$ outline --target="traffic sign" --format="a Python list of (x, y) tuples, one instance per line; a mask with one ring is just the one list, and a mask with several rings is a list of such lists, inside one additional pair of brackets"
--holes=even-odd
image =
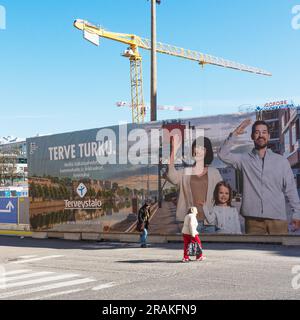
[(15, 224), (18, 223), (18, 198), (0, 198), (0, 223), (11, 223)]

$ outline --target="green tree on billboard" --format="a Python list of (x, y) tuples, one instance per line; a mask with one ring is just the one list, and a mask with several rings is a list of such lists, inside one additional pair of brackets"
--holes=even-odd
[(30, 185), (30, 197), (32, 197), (33, 201), (37, 196), (37, 187), (35, 183), (33, 181)]
[(36, 197), (41, 198), (43, 198), (43, 190), (41, 185), (39, 183), (36, 187)]
[(56, 187), (53, 187), (53, 198), (56, 200), (58, 200), (58, 191)]
[(47, 185), (45, 185), (42, 187), (43, 193), (43, 198), (45, 199), (49, 199), (49, 194), (50, 196), (49, 191), (49, 189)]
[(102, 195), (102, 192), (99, 190), (98, 189), (96, 196), (96, 198), (100, 199)]

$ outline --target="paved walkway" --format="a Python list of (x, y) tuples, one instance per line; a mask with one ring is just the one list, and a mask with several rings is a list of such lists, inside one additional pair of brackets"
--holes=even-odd
[(151, 220), (150, 225), (150, 233), (154, 233), (157, 234), (161, 233), (174, 234), (180, 234), (182, 229), (182, 223), (178, 223), (176, 220), (176, 206), (171, 202), (163, 202), (162, 204), (162, 208), (158, 209), (158, 210)]

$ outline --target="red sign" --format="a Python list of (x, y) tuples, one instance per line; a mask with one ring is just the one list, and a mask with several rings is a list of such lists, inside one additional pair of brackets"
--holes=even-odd
[(281, 100), (283, 101), (270, 102), (265, 104), (264, 107), (272, 107), (277, 106), (288, 105), (288, 101), (286, 100)]

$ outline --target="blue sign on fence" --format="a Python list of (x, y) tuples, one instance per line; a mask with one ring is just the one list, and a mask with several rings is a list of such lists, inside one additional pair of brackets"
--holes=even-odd
[(18, 223), (18, 199), (16, 198), (0, 198), (0, 223), (12, 223), (14, 224)]

